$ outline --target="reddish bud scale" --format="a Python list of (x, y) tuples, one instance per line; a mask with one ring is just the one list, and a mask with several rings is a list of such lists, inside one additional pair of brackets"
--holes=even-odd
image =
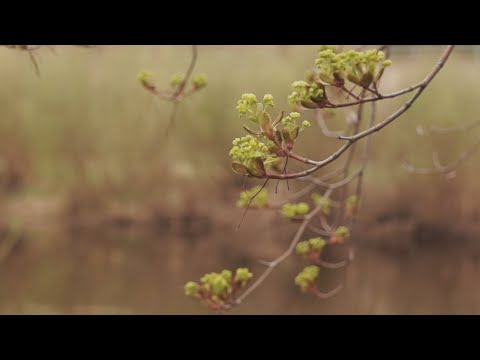
[(334, 234), (333, 234), (330, 239), (330, 243), (333, 244), (343, 244), (344, 242), (344, 237), (340, 235)]
[(318, 262), (320, 259), (320, 251), (316, 250), (314, 250), (304, 255), (304, 257), (305, 259), (311, 262)]

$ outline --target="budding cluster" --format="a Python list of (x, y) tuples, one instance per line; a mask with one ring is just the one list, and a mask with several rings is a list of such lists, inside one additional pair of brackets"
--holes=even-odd
[(286, 217), (287, 218), (293, 218), (299, 216), (303, 216), (309, 213), (310, 212), (310, 208), (308, 204), (304, 202), (299, 202), (301, 203), (294, 204), (290, 204), (290, 203), (283, 205), (282, 210), (282, 215)]
[(236, 291), (245, 287), (254, 275), (246, 268), (238, 268), (234, 276), (231, 270), (224, 270), (220, 273), (216, 273), (214, 272), (206, 274), (201, 278), (199, 283), (191, 281), (187, 282), (184, 287), (185, 295), (191, 297), (197, 298), (209, 307), (214, 310), (220, 309), (233, 300), (233, 296)]

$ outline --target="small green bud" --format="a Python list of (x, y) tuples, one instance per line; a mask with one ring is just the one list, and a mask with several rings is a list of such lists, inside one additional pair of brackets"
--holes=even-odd
[(150, 90), (153, 90), (155, 87), (154, 82), (153, 84), (152, 78), (153, 76), (151, 72), (145, 71), (141, 71), (137, 76), (137, 78), (144, 87)]
[(290, 116), (293, 120), (296, 120), (300, 118), (300, 114), (297, 112), (292, 112), (291, 111)]
[(326, 245), (326, 241), (322, 238), (320, 237), (316, 237), (318, 238), (313, 238), (308, 241), (310, 247), (314, 250), (320, 250)]
[(221, 273), (221, 275), (226, 281), (230, 283), (232, 278), (232, 272), (229, 270), (223, 270)]
[(193, 79), (193, 84), (196, 89), (200, 89), (205, 87), (208, 83), (208, 79), (206, 75), (207, 74), (197, 74)]
[(242, 102), (237, 105), (236, 110), (240, 115), (245, 115), (247, 112), (247, 106), (245, 105), (246, 104)]
[(221, 275), (216, 274), (216, 276), (211, 280), (212, 292), (215, 294), (220, 296), (220, 295), (224, 294), (225, 291), (227, 291), (230, 285), (228, 283)]
[(384, 67), (388, 67), (392, 65), (392, 61), (390, 60), (384, 60), (382, 63), (382, 64)]
[(298, 91), (300, 91), (304, 88), (308, 86), (308, 83), (305, 81), (296, 81), (292, 83), (292, 88)]
[(288, 101), (291, 105), (295, 105), (300, 99), (300, 97), (298, 93), (296, 92), (292, 92), (288, 97)]
[(243, 286), (253, 277), (253, 275), (249, 270), (248, 268), (239, 268), (236, 270), (236, 274), (234, 280), (235, 283), (239, 283), (242, 287)]
[(299, 215), (307, 215), (310, 210), (310, 208), (308, 204), (304, 202), (300, 202), (302, 203), (298, 203), (296, 209), (296, 213)]
[(188, 296), (194, 296), (198, 293), (200, 286), (195, 282), (190, 281), (186, 283), (184, 287), (185, 295)]
[(151, 72), (146, 71), (142, 71), (137, 75), (137, 79), (142, 82), (145, 82), (150, 81), (153, 75)]
[(308, 241), (302, 241), (297, 244), (295, 249), (297, 254), (299, 255), (303, 255), (307, 254), (310, 250), (310, 246)]
[(265, 107), (269, 107), (269, 106), (273, 108), (274, 106), (274, 100), (272, 95), (270, 94), (265, 94), (263, 100), (264, 105), (265, 103)]
[(311, 123), (309, 121), (305, 120), (302, 123), (300, 131), (302, 131), (307, 128), (311, 126)]
[(350, 232), (348, 228), (344, 226), (341, 226), (336, 229), (335, 234), (341, 236), (345, 238), (349, 238), (350, 234)]
[(307, 266), (301, 273), (296, 276), (295, 280), (295, 284), (299, 286), (303, 292), (307, 291), (310, 287), (314, 286), (314, 283), (319, 274), (320, 268), (314, 265), (310, 265), (312, 266)]
[(357, 205), (358, 201), (358, 197), (356, 195), (352, 195), (350, 196), (349, 196), (346, 203), (347, 203), (347, 208), (351, 209), (355, 207)]
[(185, 75), (182, 73), (176, 73), (174, 74), (173, 74), (170, 80), (170, 83), (172, 87), (177, 87), (181, 84), (182, 84), (185, 78)]
[(253, 105), (257, 103), (257, 100), (256, 95), (249, 93), (247, 93), (242, 95), (242, 100), (243, 100), (249, 105)]

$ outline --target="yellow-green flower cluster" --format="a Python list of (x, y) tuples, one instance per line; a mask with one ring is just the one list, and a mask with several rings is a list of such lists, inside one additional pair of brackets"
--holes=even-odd
[(294, 204), (290, 204), (290, 203), (283, 205), (282, 210), (282, 215), (286, 217), (287, 218), (293, 218), (297, 216), (302, 216), (308, 214), (310, 210), (310, 208), (308, 204), (304, 202), (299, 202), (301, 203)]
[(364, 52), (352, 51), (337, 54), (330, 48), (319, 50), (318, 57), (315, 61), (316, 66), (320, 70), (319, 75), (320, 80), (329, 85), (339, 86), (343, 86), (344, 82), (348, 80), (363, 87), (369, 87), (373, 81), (377, 81), (383, 73), (385, 67), (391, 66), (391, 60), (385, 60), (385, 55), (382, 51), (370, 50)]
[(315, 205), (321, 207), (321, 211), (326, 215), (330, 215), (331, 211), (331, 200), (328, 198), (322, 196), (317, 193), (312, 193), (311, 197)]
[(250, 272), (248, 268), (238, 268), (235, 275), (234, 282), (241, 288), (245, 287), (248, 282), (250, 281), (253, 276), (254, 275)]
[(312, 265), (304, 268), (304, 269), (301, 273), (296, 276), (295, 280), (295, 284), (300, 287), (300, 289), (304, 292), (308, 291), (311, 288), (315, 287), (315, 282), (319, 274), (320, 269), (318, 266)]
[(255, 94), (247, 93), (248, 94), (243, 94), (240, 100), (238, 100), (236, 109), (240, 116), (246, 115), (247, 113), (254, 114), (254, 111), (253, 106), (257, 104), (257, 99)]
[(251, 93), (247, 93), (242, 95), (240, 100), (237, 101), (236, 109), (240, 116), (240, 117), (247, 116), (249, 120), (250, 120), (258, 125), (261, 115), (265, 116), (265, 110), (269, 107), (274, 108), (274, 100), (272, 94), (265, 94), (262, 102), (258, 102), (256, 95)]
[(243, 164), (248, 166), (248, 161), (259, 156), (262, 160), (266, 160), (269, 155), (269, 149), (267, 145), (260, 141), (256, 138), (250, 135), (245, 135), (247, 136), (241, 138), (237, 138), (232, 142), (233, 146), (229, 154), (232, 159), (238, 161)]
[(265, 108), (270, 107), (274, 108), (274, 100), (272, 95), (270, 94), (265, 94), (263, 100), (263, 101)]
[(268, 202), (268, 193), (266, 189), (260, 190), (262, 186), (256, 186), (251, 189), (240, 193), (240, 198), (237, 202), (237, 207), (242, 208), (246, 208), (249, 204), (250, 200), (255, 196), (255, 197), (250, 205), (252, 207), (259, 208), (263, 208), (267, 206)]
[(296, 246), (296, 253), (299, 255), (307, 255), (312, 252), (317, 252), (321, 251), (326, 244), (326, 242), (323, 238), (319, 237), (315, 238), (312, 238), (308, 240), (299, 242)]
[(311, 126), (311, 123), (309, 121), (305, 120), (304, 120), (301, 125), (300, 131), (302, 131), (307, 128)]
[(248, 268), (237, 268), (234, 277), (232, 271), (228, 270), (224, 270), (220, 273), (213, 272), (206, 274), (200, 279), (200, 284), (192, 281), (187, 282), (184, 287), (185, 295), (207, 301), (207, 304), (222, 305), (225, 301), (229, 299), (235, 289), (244, 288), (253, 276), (253, 275)]
[(300, 103), (307, 107), (316, 107), (316, 104), (322, 103), (326, 99), (325, 95), (325, 90), (322, 84), (313, 83), (309, 83), (305, 81), (295, 81), (292, 85), (293, 91), (288, 97), (289, 103), (293, 105)]
[(285, 128), (292, 129), (293, 129), (298, 126), (297, 123), (300, 117), (300, 114), (297, 112), (291, 112), (289, 116), (287, 116), (281, 120), (282, 124)]

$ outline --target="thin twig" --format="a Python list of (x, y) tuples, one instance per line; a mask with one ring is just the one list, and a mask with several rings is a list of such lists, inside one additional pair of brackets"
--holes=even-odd
[(321, 211), (321, 206), (317, 206), (314, 210), (305, 216), (303, 220), (287, 250), (276, 259), (273, 261), (267, 264), (267, 268), (261, 276), (235, 301), (237, 305), (241, 304), (244, 300), (247, 297), (265, 280), (276, 267), (292, 254), (294, 250), (296, 245), (301, 238), (310, 221)]

